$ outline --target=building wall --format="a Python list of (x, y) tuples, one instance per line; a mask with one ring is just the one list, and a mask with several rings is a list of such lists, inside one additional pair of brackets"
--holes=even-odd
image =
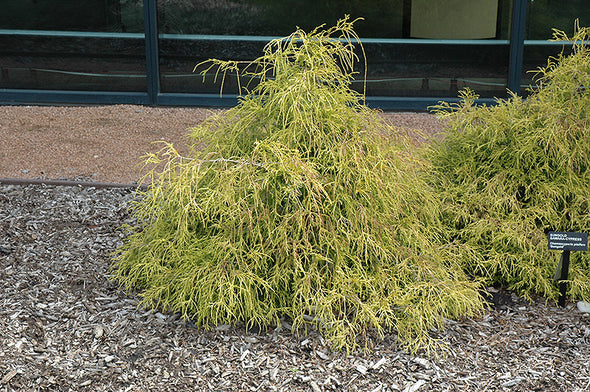
[[(29, 102), (52, 98), (84, 100), (84, 95), (72, 92), (93, 92), (92, 99), (100, 102), (103, 92), (105, 98), (149, 103), (206, 104), (207, 98), (218, 94), (220, 86), (192, 72), (196, 64), (209, 58), (248, 60), (258, 57), (268, 39), (288, 35), (298, 26), (308, 30), (323, 23), (330, 25), (346, 14), (365, 18), (355, 24), (367, 55), (367, 95), (379, 102), (395, 101), (401, 109), (404, 102), (420, 99), (424, 101), (456, 97), (458, 89), (470, 87), (484, 98), (505, 97), (510, 73), (522, 71), (520, 92), (533, 82), (528, 71), (546, 63), (546, 57), (560, 52), (563, 46), (548, 42), (553, 26), (572, 33), (575, 18), (579, 18), (582, 26), (590, 24), (590, 1), (570, 0), (566, 3), (549, 0), (440, 0), (436, 2), (417, 0), (156, 0), (135, 0), (3, 0), (0, 16), (0, 102)], [(511, 63), (512, 11), (514, 6), (525, 3), (526, 7), (522, 64)], [(156, 23), (158, 27), (157, 36), (145, 35)], [(360, 90), (363, 83), (359, 80), (352, 85)], [(226, 93), (229, 98), (235, 92), (230, 89)]]

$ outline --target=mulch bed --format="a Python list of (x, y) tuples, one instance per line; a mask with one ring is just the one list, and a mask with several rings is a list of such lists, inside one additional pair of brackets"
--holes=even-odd
[(287, 319), (282, 325), (268, 331), (246, 331), (240, 326), (218, 325), (208, 330), (199, 328), (175, 315), (139, 307), (138, 295), (123, 293), (109, 279), (110, 255), (121, 242), (122, 233), (117, 228), (130, 219), (124, 206), (134, 197), (130, 190), (32, 185), (28, 186), (0, 185), (0, 391), (7, 391), (323, 391), (353, 390), (364, 391), (586, 391), (590, 389), (590, 315), (579, 312), (573, 303), (563, 309), (539, 299), (528, 302), (505, 290), (489, 288), (495, 302), (481, 319), (448, 320), (446, 331), (435, 332), (447, 346), (433, 357), (423, 353), (412, 355), (400, 350), (393, 335), (371, 340), (371, 352), (359, 352), (348, 355), (331, 351), (322, 337), (313, 331), (303, 337), (292, 334)]

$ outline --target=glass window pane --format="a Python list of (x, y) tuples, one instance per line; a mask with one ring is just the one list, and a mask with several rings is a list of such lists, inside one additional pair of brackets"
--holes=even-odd
[[(209, 58), (240, 60), (251, 60), (261, 55), (265, 43), (272, 38), (288, 35), (298, 26), (307, 31), (324, 23), (329, 27), (345, 15), (365, 18), (355, 24), (355, 29), (360, 36), (367, 54), (368, 71), (367, 94), (374, 96), (456, 96), (458, 89), (469, 86), (485, 97), (505, 95), (507, 82), (508, 54), (508, 38), (511, 4), (510, 0), (442, 0), (435, 2), (424, 0), (284, 0), (231, 0), (210, 1), (159, 0), (158, 9), (161, 85), (163, 92), (218, 93), (220, 86), (192, 72), (196, 64)], [(234, 92), (235, 80), (226, 81), (226, 93)], [(354, 87), (362, 91), (362, 81), (356, 81)]]
[(99, 91), (146, 91), (145, 46), (143, 19), (143, 2), (139, 0), (4, 0), (0, 17), (0, 55), (2, 59), (0, 77), (0, 88)]
[(379, 44), (365, 43), (368, 60), (367, 96), (412, 96), (435, 97), (456, 97), (459, 90), (468, 87), (484, 97), (504, 96), (506, 94), (509, 48), (506, 42), (487, 41), (480, 43), (471, 40), (463, 42), (451, 41), (438, 42), (415, 40), (410, 40), (406, 43), (387, 42)]
[(554, 28), (564, 31), (570, 35), (573, 33), (574, 23), (577, 18), (582, 26), (590, 26), (590, 2), (587, 0), (569, 0), (565, 1), (545, 0), (528, 0), (527, 13), (527, 22), (525, 35), (525, 39), (530, 40), (547, 40), (552, 38), (553, 27)]
[(521, 94), (528, 95), (527, 89), (534, 86), (534, 71), (540, 67), (546, 66), (548, 57), (557, 55), (563, 50), (567, 55), (570, 45), (546, 41), (552, 38), (553, 28), (566, 32), (569, 37), (573, 35), (575, 22), (577, 18), (581, 27), (590, 26), (590, 2), (586, 0), (571, 0), (565, 1), (543, 0), (528, 0), (527, 21), (525, 35), (523, 63), (523, 71), (521, 83)]

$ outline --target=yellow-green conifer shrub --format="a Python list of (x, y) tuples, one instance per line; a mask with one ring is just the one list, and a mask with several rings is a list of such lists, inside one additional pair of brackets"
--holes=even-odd
[[(130, 228), (132, 232), (118, 252), (113, 270), (114, 278), (127, 289), (138, 289), (145, 304), (176, 312), (200, 325), (243, 322), (248, 326), (273, 326), (284, 317), (291, 319), (295, 330), (304, 330), (312, 323), (339, 349), (353, 350), (363, 339), (358, 339), (371, 327), (379, 333), (396, 329), (400, 342), (411, 349), (432, 347), (431, 330), (442, 327), (446, 318), (477, 314), (483, 306), (475, 284), (466, 278), (458, 262), (454, 246), (444, 244), (437, 197), (423, 178), (424, 162), (411, 153), (411, 144), (361, 103), (363, 97), (349, 89), (355, 60), (352, 23), (345, 19), (332, 28), (305, 33), (299, 29), (289, 37), (268, 43), (264, 54), (243, 71), (261, 81), (235, 107), (212, 117), (191, 131), (197, 147), (191, 157), (180, 157), (171, 145), (145, 162), (158, 168), (147, 175), (153, 182), (131, 211), (141, 224)], [(220, 73), (241, 67), (238, 63), (213, 61)]]
[[(462, 102), (457, 105), (444, 104), (437, 107), (438, 112), (450, 120), (445, 139), (434, 148), (431, 156), (437, 185), (447, 202), (447, 221), (458, 239), (471, 247), (475, 257), (464, 266), (468, 273), (486, 278), (488, 282), (506, 285), (527, 296), (534, 291), (554, 300), (559, 293), (553, 279), (560, 253), (548, 250), (547, 231), (590, 231), (590, 52), (587, 46), (590, 29), (576, 29), (572, 54), (549, 59), (547, 66), (539, 70), (539, 87), (526, 100), (514, 96), (491, 107), (474, 105), (475, 95), (469, 91), (462, 92)], [(574, 298), (590, 299), (590, 255), (586, 252), (572, 252), (569, 295)], [(563, 32), (555, 32), (555, 39), (568, 40)]]

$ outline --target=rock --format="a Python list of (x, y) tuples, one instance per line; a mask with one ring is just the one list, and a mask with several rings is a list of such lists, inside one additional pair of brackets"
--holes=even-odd
[(98, 325), (97, 325), (94, 330), (94, 335), (96, 339), (100, 339), (104, 334), (104, 329), (102, 326)]
[(582, 301), (578, 301), (577, 303), (577, 307), (580, 312), (586, 313), (590, 313), (590, 302)]

